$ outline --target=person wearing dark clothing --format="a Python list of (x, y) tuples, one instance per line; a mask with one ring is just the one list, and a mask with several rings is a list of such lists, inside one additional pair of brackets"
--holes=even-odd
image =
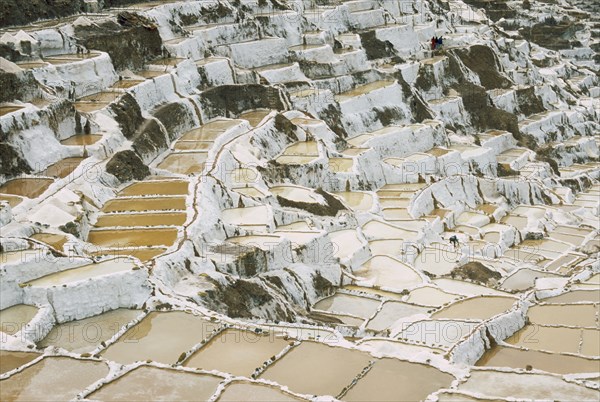
[(435, 50), (437, 41), (436, 37), (434, 37), (436, 36), (432, 37), (431, 42), (431, 50)]
[(452, 235), (449, 240), (452, 245), (453, 245), (455, 249), (458, 248), (459, 244), (459, 241), (456, 235)]
[(443, 44), (443, 38), (440, 36), (441, 37), (437, 38), (436, 45), (441, 48)]

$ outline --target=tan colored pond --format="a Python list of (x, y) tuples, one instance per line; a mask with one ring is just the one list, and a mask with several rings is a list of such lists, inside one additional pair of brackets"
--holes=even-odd
[(346, 101), (355, 97), (366, 94), (372, 91), (389, 86), (394, 84), (394, 81), (381, 80), (358, 86), (352, 90), (344, 92), (336, 96), (336, 101), (341, 102)]
[(600, 290), (574, 290), (562, 294), (557, 296), (550, 297), (542, 300), (541, 301), (548, 304), (553, 303), (574, 303), (585, 302), (600, 303)]
[(369, 294), (380, 296), (387, 299), (394, 300), (400, 300), (404, 297), (399, 293), (390, 292), (374, 288), (364, 287), (352, 285), (347, 285), (342, 288), (345, 289), (354, 291), (363, 292)]
[(106, 364), (99, 362), (79, 360), (61, 357), (47, 357), (34, 365), (0, 382), (0, 400), (8, 402), (13, 401), (64, 401), (74, 399), (83, 389), (107, 375), (109, 371)]
[(528, 221), (527, 217), (518, 216), (509, 214), (501, 219), (501, 223), (508, 225), (510, 225), (515, 227), (520, 231), (524, 230), (527, 225)]
[(215, 142), (212, 141), (178, 141), (174, 144), (173, 149), (180, 151), (192, 151), (194, 150), (199, 151), (203, 151), (208, 152)]
[(0, 331), (10, 335), (13, 335), (22, 330), (34, 317), (38, 313), (38, 308), (34, 306), (22, 304), (19, 304), (0, 310)]
[(90, 134), (82, 134), (80, 135), (76, 135), (60, 141), (62, 145), (69, 146), (76, 146), (91, 145), (97, 142), (102, 139), (102, 135)]
[(442, 278), (438, 279), (434, 279), (433, 282), (439, 287), (443, 290), (449, 292), (467, 296), (472, 295), (509, 295), (508, 293), (472, 283), (450, 279)]
[(139, 259), (140, 261), (145, 262), (165, 252), (166, 248), (159, 247), (143, 248), (136, 248), (138, 247), (130, 249), (117, 249), (107, 250), (99, 249), (89, 254), (93, 256), (101, 256), (105, 255), (114, 256), (131, 256)]
[(582, 330), (574, 328), (556, 327), (545, 327), (537, 325), (526, 325), (526, 326), (504, 341), (510, 344), (534, 350), (542, 350), (552, 352), (578, 353)]
[(13, 370), (26, 364), (32, 361), (41, 355), (37, 353), (23, 352), (16, 352), (10, 351), (0, 350), (0, 375)]
[(383, 304), (383, 306), (379, 312), (377, 312), (376, 316), (369, 321), (366, 327), (375, 331), (382, 331), (390, 327), (398, 320), (404, 318), (418, 314), (426, 314), (429, 308), (425, 307), (415, 306), (407, 303), (392, 301)]
[(345, 204), (352, 209), (356, 211), (367, 211), (371, 209), (373, 204), (373, 197), (371, 194), (364, 192), (338, 192), (333, 194), (342, 198)]
[(267, 206), (262, 205), (252, 207), (238, 208), (226, 209), (222, 211), (222, 218), (224, 222), (235, 225), (265, 225), (269, 218), (269, 211)]
[(267, 195), (260, 190), (255, 187), (236, 187), (238, 188), (233, 188), (234, 191), (245, 196), (255, 198), (262, 198), (266, 196)]
[(511, 309), (517, 300), (514, 298), (498, 296), (480, 296), (456, 302), (433, 314), (431, 318), (444, 319), (486, 320), (492, 317), (505, 312)]
[(302, 399), (297, 398), (279, 389), (272, 386), (262, 384), (243, 381), (235, 381), (228, 384), (225, 389), (221, 394), (218, 399), (219, 402), (236, 402), (241, 401), (264, 402), (288, 402), (301, 401)]
[(451, 375), (442, 372), (430, 366), (393, 359), (378, 359), (369, 372), (353, 386), (342, 399), (349, 401), (396, 401), (400, 400), (411, 401), (424, 400), (430, 393), (449, 386), (454, 379)]
[(331, 241), (334, 246), (333, 252), (333, 256), (337, 258), (347, 258), (352, 256), (356, 251), (360, 249), (363, 245), (358, 237), (357, 231), (354, 229), (349, 229), (347, 230), (342, 230), (328, 233), (328, 235)]
[(186, 210), (186, 197), (172, 196), (174, 197), (154, 197), (132, 198), (119, 198), (110, 200), (103, 206), (102, 211), (106, 213), (111, 212), (116, 212), (133, 211), (140, 212), (156, 210)]
[(239, 119), (247, 120), (252, 127), (257, 127), (260, 123), (271, 111), (270, 109), (259, 109), (257, 110), (247, 111), (239, 115)]
[(340, 293), (334, 295), (326, 298), (316, 303), (313, 308), (326, 311), (349, 314), (363, 318), (367, 318), (371, 316), (375, 313), (381, 302), (373, 299)]
[(415, 239), (417, 232), (407, 230), (382, 222), (373, 220), (367, 223), (362, 226), (363, 233), (369, 238), (374, 239)]
[(531, 288), (535, 285), (535, 280), (539, 278), (546, 278), (561, 277), (554, 273), (539, 271), (527, 268), (521, 268), (513, 273), (502, 282), (502, 287), (506, 289), (513, 290), (523, 290)]
[(180, 139), (184, 141), (214, 141), (223, 133), (229, 129), (241, 123), (241, 120), (219, 119), (205, 124), (198, 128), (186, 132)]
[(468, 391), (498, 398), (506, 398), (544, 400), (594, 401), (598, 401), (598, 391), (564, 381), (558, 377), (540, 374), (521, 374), (505, 372), (472, 370), (469, 378), (466, 382), (459, 385), (458, 389), (464, 391)]
[(66, 236), (61, 234), (45, 233), (38, 233), (29, 237), (32, 239), (39, 241), (48, 245), (59, 251), (62, 251), (65, 244), (68, 240)]
[(400, 256), (403, 252), (403, 246), (404, 242), (400, 239), (394, 239), (392, 240), (375, 240), (369, 241), (369, 246), (372, 255), (385, 255)]
[(528, 311), (528, 316), (532, 324), (549, 325), (557, 325), (583, 327), (598, 328), (598, 324), (597, 317), (600, 312), (600, 308), (598, 304), (573, 304), (571, 305), (540, 305), (532, 306)]
[(294, 156), (311, 156), (315, 157), (319, 155), (318, 148), (318, 143), (315, 141), (302, 141), (291, 144), (287, 147), (281, 155)]
[(140, 229), (90, 230), (87, 241), (100, 247), (111, 248), (161, 246), (171, 246), (177, 238), (178, 228), (149, 228), (145, 229)]
[(371, 282), (373, 286), (386, 287), (403, 290), (422, 284), (422, 280), (418, 273), (408, 266), (397, 260), (387, 256), (374, 256), (361, 267), (354, 272), (355, 275)]
[(158, 168), (167, 170), (173, 173), (188, 175), (201, 173), (204, 168), (205, 162), (208, 156), (208, 152), (173, 152), (164, 158), (157, 166)]
[(132, 270), (136, 265), (132, 262), (128, 260), (118, 259), (112, 259), (98, 263), (85, 265), (81, 267), (70, 269), (47, 275), (29, 282), (26, 284), (33, 286), (45, 287), (62, 285), (120, 272)]
[(457, 265), (461, 255), (460, 251), (456, 251), (449, 247), (444, 247), (440, 246), (438, 247), (425, 247), (421, 253), (417, 257), (414, 262), (415, 268), (423, 272), (427, 271), (436, 275), (441, 276), (449, 274)]
[(336, 396), (364, 369), (373, 358), (368, 354), (339, 347), (333, 347), (320, 343), (307, 341), (294, 348), (281, 359), (267, 369), (260, 377), (267, 380), (271, 380), (288, 386), (290, 390), (303, 394), (316, 395), (327, 395)]
[(217, 370), (239, 376), (250, 377), (253, 372), (265, 362), (282, 351), (289, 343), (282, 338), (273, 334), (257, 334), (253, 332), (227, 329), (212, 339), (194, 354), (185, 362), (185, 366), (207, 370)]
[(507, 367), (525, 369), (530, 366), (534, 369), (547, 371), (560, 374), (596, 372), (600, 370), (600, 361), (588, 359), (580, 357), (543, 352), (532, 350), (525, 350), (501, 346), (495, 346), (484, 354), (476, 364), (477, 366), (498, 367)]
[(475, 322), (470, 322), (447, 320), (421, 320), (413, 323), (404, 327), (397, 337), (403, 339), (441, 349), (446, 349), (453, 346), (471, 333), (479, 323)]
[(20, 204), (23, 200), (23, 198), (19, 196), (13, 195), (4, 194), (0, 194), (0, 201), (7, 201), (11, 208), (13, 208)]
[(31, 198), (36, 198), (42, 194), (54, 180), (47, 178), (22, 178), (18, 179), (14, 179), (7, 182), (0, 186), (0, 193), (10, 194), (20, 196)]
[(97, 227), (114, 227), (118, 226), (123, 227), (146, 226), (179, 226), (186, 222), (187, 216), (183, 211), (182, 213), (149, 213), (127, 214), (108, 214), (100, 215), (94, 226)]
[(407, 221), (415, 219), (410, 215), (410, 214), (406, 208), (387, 208), (382, 211), (383, 217), (387, 220), (402, 220)]
[(347, 173), (352, 172), (354, 164), (354, 158), (348, 158), (338, 157), (336, 158), (329, 158), (328, 165), (330, 170), (334, 173)]
[(214, 394), (222, 378), (207, 374), (203, 374), (164, 369), (148, 366), (141, 366), (112, 381), (88, 396), (88, 399), (106, 401), (206, 401)]
[(46, 169), (39, 173), (42, 176), (46, 176), (60, 178), (64, 178), (71, 174), (81, 163), (85, 158), (81, 157), (74, 157), (70, 158), (66, 158), (55, 163), (47, 167)]
[(55, 325), (45, 338), (36, 345), (40, 350), (49, 346), (56, 346), (75, 353), (85, 353), (93, 351), (100, 343), (108, 340), (120, 331), (122, 327), (133, 320), (142, 312), (138, 310), (122, 309), (117, 309), (105, 313), (84, 319), (68, 322), (61, 324)]
[(170, 180), (166, 181), (160, 180), (155, 180), (153, 181), (143, 181), (134, 183), (121, 190), (118, 195), (122, 197), (129, 196), (166, 195), (188, 195), (188, 181), (178, 181)]
[(24, 108), (20, 106), (0, 106), (0, 116), (3, 116), (14, 112), (20, 110)]
[(276, 186), (269, 188), (270, 192), (277, 196), (293, 201), (297, 202), (312, 203), (321, 204), (325, 204), (324, 198), (311, 189), (303, 187), (288, 185), (284, 185), (280, 186)]
[(461, 296), (445, 292), (437, 288), (428, 286), (415, 289), (411, 291), (407, 300), (408, 302), (424, 306), (439, 307), (447, 303), (453, 302)]
[(102, 353), (102, 357), (123, 364), (127, 364), (137, 361), (151, 360), (168, 364), (175, 363), (183, 352), (187, 351), (207, 337), (212, 330), (216, 329), (217, 325), (192, 314), (179, 311), (171, 312), (152, 312), (139, 323), (130, 329), (115, 343), (111, 345)]

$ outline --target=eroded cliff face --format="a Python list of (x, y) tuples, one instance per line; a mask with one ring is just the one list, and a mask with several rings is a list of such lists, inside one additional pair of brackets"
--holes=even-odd
[[(95, 13), (8, 30), (0, 35), (0, 136), (0, 293), (0, 307), (30, 323), (21, 331), (2, 338), (0, 349), (44, 352), (42, 360), (76, 357), (78, 361), (110, 366), (113, 371), (56, 399), (103, 399), (116, 381), (128, 385), (135, 370), (168, 370), (174, 376), (208, 374), (188, 371), (218, 338), (232, 332), (282, 336), (244, 372), (202, 364), (222, 385), (203, 399), (225, 399), (234, 375), (243, 376), (245, 385), (262, 386), (255, 378), (269, 379), (272, 391), (301, 398), (376, 399), (442, 400), (446, 397), (492, 399), (546, 399), (550, 381), (555, 398), (584, 400), (596, 395), (600, 384), (588, 374), (593, 349), (581, 335), (598, 321), (589, 292), (598, 290), (599, 132), (598, 26), (590, 14), (565, 2), (480, 0), (390, 2), (365, 0), (336, 3), (300, 1), (138, 2), (127, 0), (62, 4), (19, 9), (0, 0), (15, 24), (87, 10)], [(46, 337), (54, 327), (115, 319), (124, 319), (115, 333), (81, 351)], [(556, 365), (534, 358), (519, 339), (533, 324), (550, 333), (558, 327), (578, 333), (561, 345), (550, 343), (540, 346)], [(316, 372), (317, 381), (271, 376), (278, 366), (294, 360)], [(314, 386), (331, 371), (340, 373), (340, 383)], [(15, 380), (13, 371), (2, 377), (1, 400)], [(134, 352), (124, 339), (138, 328), (142, 334)], [(492, 361), (503, 353), (517, 353), (510, 363)], [(430, 48), (433, 36), (443, 37), (443, 47)], [(235, 345), (242, 351), (259, 346), (240, 341)], [(315, 353), (295, 353), (295, 349), (326, 348)], [(346, 367), (347, 352), (360, 358)], [(575, 360), (564, 369), (565, 351)], [(365, 391), (372, 377), (382, 382)], [(519, 366), (534, 360), (533, 371)], [(411, 384), (396, 384), (405, 374)], [(556, 307), (561, 314), (539, 313)], [(562, 314), (564, 305), (578, 314)], [(569, 375), (568, 380), (545, 372)]]

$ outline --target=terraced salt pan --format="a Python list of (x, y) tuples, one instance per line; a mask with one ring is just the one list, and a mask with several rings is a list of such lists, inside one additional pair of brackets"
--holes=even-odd
[(458, 389), (497, 398), (502, 398), (559, 400), (597, 401), (598, 397), (598, 391), (564, 381), (559, 377), (540, 374), (524, 374), (509, 373), (494, 371), (486, 371), (472, 370), (469, 378), (466, 382), (459, 385)]
[(239, 187), (237, 188), (233, 188), (234, 191), (245, 196), (255, 198), (261, 198), (266, 197), (266, 194), (260, 190), (254, 187)]
[(283, 392), (283, 391), (277, 388), (264, 384), (241, 381), (234, 381), (236, 382), (229, 383), (221, 394), (218, 399), (219, 402), (249, 401), (260, 402), (291, 402), (304, 400)]
[(26, 364), (32, 361), (41, 355), (37, 353), (25, 352), (16, 352), (12, 351), (0, 350), (0, 375), (13, 370)]
[(368, 354), (339, 347), (333, 347), (320, 343), (307, 341), (294, 348), (274, 364), (268, 367), (266, 371), (261, 374), (261, 378), (274, 381), (280, 384), (286, 384), (290, 390), (303, 394), (314, 395), (328, 395), (335, 396), (339, 394), (345, 386), (349, 385), (353, 378), (359, 374), (372, 358)]
[(367, 211), (371, 209), (373, 204), (373, 197), (370, 193), (362, 192), (338, 192), (333, 194), (342, 198), (344, 203), (353, 210), (358, 211)]
[(95, 316), (80, 320), (73, 321), (55, 325), (52, 329), (42, 341), (38, 342), (37, 347), (41, 349), (51, 346), (57, 346), (74, 353), (85, 353), (90, 352), (97, 348), (101, 342), (105, 342), (118, 333), (123, 326), (132, 321), (142, 313), (138, 310), (122, 309), (118, 309)]
[(243, 119), (248, 121), (252, 127), (257, 127), (260, 123), (271, 111), (270, 109), (259, 109), (257, 110), (247, 111), (239, 115), (239, 119)]
[(332, 232), (331, 231), (328, 235), (331, 241), (334, 246), (333, 252), (333, 256), (337, 258), (346, 258), (350, 257), (358, 250), (362, 248), (363, 244), (359, 238), (356, 230), (352, 229), (344, 230)]
[(209, 399), (215, 392), (222, 378), (207, 374), (203, 374), (164, 369), (148, 366), (141, 366), (110, 382), (88, 396), (88, 399), (107, 401), (147, 401), (151, 400), (170, 401), (180, 400), (193, 401), (204, 401)]
[(297, 186), (287, 185), (276, 186), (269, 189), (275, 196), (279, 196), (286, 199), (297, 202), (311, 203), (315, 204), (325, 204), (325, 201), (323, 197), (315, 192), (311, 189)]
[(329, 158), (328, 165), (330, 170), (334, 173), (347, 173), (352, 172), (354, 164), (354, 159), (350, 158)]
[(404, 249), (404, 242), (399, 239), (395, 239), (391, 240), (374, 240), (369, 242), (369, 247), (373, 256), (378, 255), (386, 255), (399, 256), (403, 253)]
[(513, 290), (523, 290), (528, 289), (534, 286), (536, 279), (541, 278), (555, 278), (561, 276), (555, 273), (539, 271), (527, 268), (521, 268), (506, 278), (502, 283), (502, 287), (506, 289)]
[(410, 292), (407, 302), (425, 306), (438, 307), (456, 300), (461, 296), (445, 292), (435, 287), (428, 286), (415, 289)]
[(438, 311), (432, 315), (432, 318), (441, 319), (487, 320), (492, 317), (507, 311), (511, 309), (516, 302), (515, 298), (499, 296), (480, 296), (456, 302)]
[(495, 346), (487, 351), (476, 364), (477, 366), (496, 367), (508, 367), (521, 369), (525, 369), (529, 366), (535, 369), (560, 374), (596, 372), (600, 370), (600, 362), (593, 360), (580, 357), (520, 349), (502, 346)]
[(434, 279), (433, 282), (439, 287), (445, 291), (458, 294), (467, 296), (474, 295), (510, 295), (505, 292), (472, 283), (450, 279), (441, 278), (439, 279)]
[(439, 246), (437, 247), (426, 247), (417, 257), (414, 262), (415, 268), (423, 272), (427, 271), (428, 272), (439, 276), (448, 274), (453, 271), (460, 259), (460, 253), (448, 247)]
[(20, 204), (23, 200), (23, 198), (19, 196), (13, 195), (4, 194), (0, 194), (0, 201), (7, 201), (11, 208), (13, 208)]
[(362, 226), (363, 233), (370, 239), (415, 239), (417, 233), (413, 231), (406, 230), (396, 226), (386, 223), (374, 220), (367, 223)]
[(65, 244), (68, 240), (66, 236), (61, 234), (45, 233), (38, 233), (29, 237), (32, 239), (39, 241), (48, 245), (59, 251), (62, 251)]
[(0, 381), (0, 399), (4, 401), (46, 401), (51, 400), (62, 401), (74, 399), (83, 389), (107, 375), (109, 371), (107, 365), (101, 362), (89, 361), (60, 357), (48, 357), (9, 378)]
[(422, 278), (418, 273), (408, 266), (397, 260), (387, 256), (374, 256), (354, 272), (355, 276), (359, 277), (371, 283), (372, 286), (384, 287), (402, 290), (417, 286), (423, 282)]
[(212, 339), (195, 353), (185, 362), (185, 366), (195, 368), (201, 368), (205, 370), (216, 370), (229, 373), (238, 376), (250, 377), (252, 373), (266, 361), (279, 353), (288, 346), (288, 342), (272, 333), (268, 334), (257, 334), (253, 332), (227, 329)]
[(203, 170), (208, 156), (208, 152), (173, 152), (165, 157), (157, 166), (160, 169), (164, 169), (176, 174), (188, 175), (201, 173)]
[[(187, 351), (207, 337), (218, 325), (188, 313), (177, 311), (172, 312), (152, 312), (118, 339), (118, 341), (109, 346), (102, 354), (105, 359), (112, 360), (122, 364), (127, 364), (137, 361), (151, 360), (167, 364), (175, 363), (182, 352)], [(180, 330), (185, 327), (185, 331)]]
[(108, 255), (113, 256), (130, 256), (138, 259), (143, 262), (145, 262), (165, 252), (167, 248), (159, 247), (150, 247), (146, 248), (134, 247), (133, 248), (113, 249), (98, 249), (90, 254), (96, 256), (104, 256)]
[(279, 244), (281, 240), (279, 236), (275, 235), (250, 235), (248, 236), (241, 236), (229, 238), (228, 237), (227, 242), (243, 245), (245, 246), (256, 247), (262, 250), (272, 250), (275, 245)]
[(379, 301), (363, 297), (355, 296), (342, 293), (337, 293), (334, 295), (323, 299), (316, 303), (313, 308), (325, 311), (349, 314), (363, 318), (367, 318), (374, 314), (381, 303)]
[(36, 198), (42, 194), (47, 189), (49, 185), (53, 183), (53, 179), (43, 178), (21, 178), (17, 179), (14, 179), (7, 182), (0, 186), (0, 193), (20, 196), (30, 198)]
[(510, 344), (534, 350), (561, 353), (577, 353), (591, 357), (597, 356), (600, 351), (600, 331), (592, 329), (585, 329), (562, 327), (550, 327), (538, 325), (526, 325), (526, 326), (504, 341)]
[(179, 226), (186, 222), (187, 214), (182, 212), (183, 213), (145, 213), (129, 214), (125, 213), (100, 215), (94, 226), (99, 228), (104, 227), (125, 227), (148, 226)]
[(222, 218), (224, 222), (235, 225), (266, 225), (269, 218), (269, 210), (267, 206), (260, 206), (228, 209), (222, 210)]
[(79, 267), (66, 270), (38, 278), (27, 283), (27, 285), (38, 287), (46, 287), (63, 285), (115, 273), (128, 271), (137, 267), (132, 261), (119, 258), (104, 261), (94, 264), (90, 264)]
[(431, 393), (447, 386), (454, 380), (453, 376), (442, 372), (430, 366), (393, 359), (382, 359), (376, 361), (370, 371), (353, 386), (343, 398), (343, 400), (354, 401), (364, 401), (368, 400), (381, 401), (391, 401), (400, 399), (414, 401), (423, 400)]
[(81, 135), (76, 135), (60, 141), (62, 145), (69, 146), (77, 146), (92, 145), (101, 140), (103, 135), (91, 134), (79, 134)]
[(447, 349), (453, 346), (474, 330), (479, 323), (449, 320), (422, 320), (408, 325), (404, 325), (400, 333), (397, 335), (398, 339), (408, 340), (414, 342), (442, 349)]
[(400, 301), (403, 297), (400, 293), (396, 293), (382, 290), (377, 288), (373, 288), (357, 286), (353, 285), (348, 285), (343, 287), (343, 289), (365, 293), (382, 297), (383, 298), (392, 300), (396, 300)]
[(177, 238), (178, 232), (178, 228), (146, 228), (142, 229), (117, 229), (113, 230), (107, 229), (89, 231), (88, 242), (103, 248), (145, 247), (162, 246), (171, 246)]
[(24, 108), (25, 107), (17, 106), (0, 106), (0, 117), (20, 110)]
[(383, 304), (381, 310), (368, 322), (366, 327), (375, 331), (382, 331), (392, 326), (397, 320), (419, 314), (426, 314), (429, 308), (425, 307), (415, 306), (407, 303), (390, 301)]
[(23, 304), (19, 304), (0, 310), (0, 331), (10, 335), (13, 335), (23, 329), (34, 317), (38, 311), (38, 307)]
[(64, 178), (71, 174), (81, 163), (85, 158), (81, 157), (72, 157), (63, 159), (49, 166), (44, 170), (39, 173), (39, 175), (44, 176), (59, 178)]
[(117, 194), (122, 197), (135, 196), (160, 195), (186, 195), (188, 192), (188, 181), (178, 181), (170, 180), (166, 181), (162, 180), (153, 180), (151, 181), (146, 181), (136, 182), (126, 187)]
[(173, 196), (171, 197), (153, 197), (131, 198), (119, 198), (110, 200), (103, 206), (102, 211), (106, 213), (113, 212), (134, 211), (138, 212), (153, 211), (180, 210), (186, 210), (186, 197)]
[(600, 305), (586, 304), (577, 304), (575, 305), (540, 305), (532, 306), (528, 311), (528, 316), (532, 324), (549, 325), (557, 325), (583, 327), (596, 328), (600, 328), (597, 317), (600, 312)]
[(557, 296), (547, 298), (540, 300), (544, 303), (550, 304), (555, 303), (578, 303), (583, 302), (600, 303), (600, 290), (574, 290), (562, 294)]

